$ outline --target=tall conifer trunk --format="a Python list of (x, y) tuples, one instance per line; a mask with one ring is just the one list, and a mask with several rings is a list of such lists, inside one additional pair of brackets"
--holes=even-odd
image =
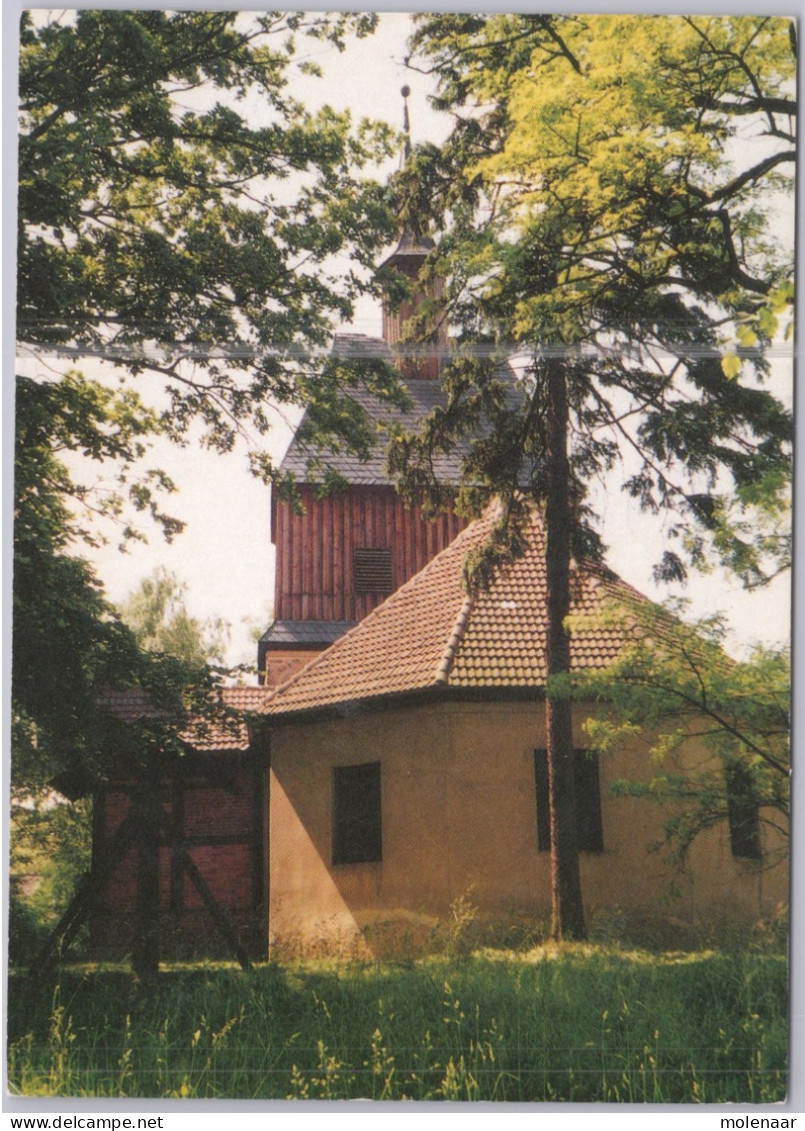
[[(568, 454), (568, 400), (564, 363), (558, 359), (548, 359), (546, 366), (546, 437), (548, 468), (545, 505), (547, 609), (547, 638), (546, 645), (548, 678), (569, 673), (569, 641), (563, 624), (569, 612), (571, 540), (570, 476)], [(554, 940), (586, 938), (577, 847), (571, 702), (564, 694), (556, 698), (549, 692), (546, 699), (546, 721), (551, 841), (551, 935)]]

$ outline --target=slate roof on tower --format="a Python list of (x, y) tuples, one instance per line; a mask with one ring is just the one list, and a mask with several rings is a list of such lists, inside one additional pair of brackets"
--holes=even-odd
[(356, 623), (352, 621), (339, 621), (311, 619), (306, 621), (278, 620), (274, 621), (260, 639), (262, 643), (270, 640), (276, 647), (299, 648), (303, 649), (333, 643)]
[[(299, 482), (309, 482), (308, 462), (312, 459), (323, 463), (352, 484), (372, 486), (389, 485), (391, 481), (386, 471), (386, 449), (389, 443), (388, 424), (397, 424), (414, 432), (435, 407), (445, 404), (445, 394), (438, 381), (429, 378), (405, 379), (405, 384), (411, 403), (409, 408), (399, 409), (362, 387), (351, 389), (349, 394), (364, 410), (375, 427), (377, 439), (366, 461), (353, 452), (329, 452), (314, 444), (306, 444), (297, 430), (281, 463), (281, 471), (292, 473)], [(383, 339), (357, 334), (337, 334), (332, 349), (334, 355), (351, 360), (379, 358), (394, 364), (394, 353)], [(461, 477), (461, 461), (470, 452), (470, 442), (468, 438), (459, 442), (449, 454), (437, 455), (434, 459), (435, 471), (441, 482), (458, 485)], [(510, 385), (513, 408), (522, 395), (514, 370), (506, 363), (501, 368), (500, 377)]]
[(418, 269), (435, 247), (434, 241), (428, 237), (421, 237), (413, 233), (407, 226), (403, 231), (397, 245), (380, 265), (379, 269), (392, 265), (404, 269), (406, 267)]
[[(512, 564), (501, 568), (490, 589), (470, 598), (466, 593), (462, 577), (467, 552), (484, 545), (495, 517), (491, 512), (472, 524), (426, 566), (366, 618), (279, 689), (263, 708), (269, 718), (343, 710), (353, 706), (416, 696), (488, 692), (516, 694), (544, 689), (547, 674), (545, 652), (546, 614), (546, 580), (543, 524), (536, 507), (532, 512), (525, 554)], [(630, 602), (644, 598), (604, 567), (587, 564), (573, 569), (571, 614), (590, 615), (601, 611), (606, 601)], [(600, 624), (572, 632), (570, 649), (572, 670), (602, 669), (615, 659), (624, 641), (623, 627)]]

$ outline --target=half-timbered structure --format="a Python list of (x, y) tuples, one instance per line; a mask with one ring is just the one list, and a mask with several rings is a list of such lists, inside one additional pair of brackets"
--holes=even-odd
[[(138, 901), (142, 896), (144, 861), (152, 882), (160, 949), (174, 956), (201, 952), (258, 956), (264, 953), (267, 883), (265, 855), (267, 808), (267, 750), (264, 729), (249, 727), (245, 718), (265, 705), (265, 691), (255, 687), (221, 689), (219, 721), (191, 719), (180, 736), (179, 749), (158, 758), (150, 782), (142, 771), (134, 777), (124, 765), (95, 787), (92, 873), (97, 881), (92, 892), (91, 939), (93, 949), (107, 953), (125, 953), (131, 949), (138, 927)], [(159, 712), (140, 688), (105, 694), (98, 705), (123, 723), (141, 728), (159, 719)]]

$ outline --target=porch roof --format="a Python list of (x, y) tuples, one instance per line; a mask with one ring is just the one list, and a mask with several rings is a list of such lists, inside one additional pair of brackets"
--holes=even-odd
[[(261, 713), (273, 692), (263, 686), (222, 687), (211, 696), (211, 710), (209, 716), (200, 714), (188, 717), (179, 736), (191, 749), (201, 752), (247, 751), (250, 746), (250, 734), (245, 715)], [(135, 724), (151, 720), (158, 721), (165, 714), (142, 687), (134, 687), (120, 690), (107, 689), (98, 696), (98, 705), (124, 723)]]

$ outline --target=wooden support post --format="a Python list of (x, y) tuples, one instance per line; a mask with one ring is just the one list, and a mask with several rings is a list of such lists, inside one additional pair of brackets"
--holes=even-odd
[(136, 835), (137, 857), (136, 920), (132, 954), (133, 969), (144, 982), (152, 982), (157, 977), (159, 960), (159, 849), (162, 809), (159, 796), (159, 780), (156, 756), (150, 754), (132, 796), (131, 809)]
[(175, 759), (172, 780), (172, 802), (170, 856), (170, 903), (171, 913), (176, 916), (180, 915), (184, 906), (183, 890), (184, 880), (183, 872), (185, 783), (183, 769), (179, 759)]
[[(251, 963), (234, 930), (224, 910), (220, 907), (194, 862), (185, 848), (182, 854), (183, 867), (200, 896), (217, 929), (230, 947), (242, 967), (247, 970), (251, 968)], [(166, 836), (170, 835), (171, 825), (166, 814), (160, 807), (157, 814), (158, 822)]]
[(266, 853), (268, 822), (268, 771), (270, 763), (270, 744), (268, 731), (262, 729), (257, 732), (250, 748), (253, 803), (251, 849), (252, 875), (252, 904), (254, 919), (254, 932), (253, 953), (260, 958), (265, 958), (267, 954), (268, 900), (268, 871)]

